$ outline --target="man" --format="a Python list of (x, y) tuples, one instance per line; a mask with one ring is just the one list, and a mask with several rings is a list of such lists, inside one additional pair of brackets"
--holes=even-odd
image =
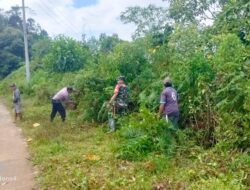
[(15, 117), (15, 123), (18, 117), (19, 117), (20, 120), (22, 120), (21, 102), (21, 97), (20, 92), (15, 83), (13, 83), (10, 87), (12, 88), (13, 94), (13, 102), (15, 114), (14, 119)]
[(169, 77), (166, 77), (163, 82), (165, 87), (161, 94), (159, 111), (159, 115), (162, 116), (168, 121), (170, 120), (174, 127), (177, 128), (177, 125), (179, 117), (179, 111), (178, 100), (178, 96), (176, 90), (172, 87), (172, 83)]
[(128, 104), (128, 88), (125, 83), (125, 77), (123, 76), (121, 76), (117, 78), (117, 85), (115, 86), (114, 93), (109, 102), (110, 107), (111, 109), (109, 112), (109, 120), (110, 132), (114, 132), (116, 128), (115, 127), (115, 119), (114, 121), (115, 114), (117, 114), (121, 116), (125, 114)]
[(69, 103), (73, 104), (75, 103), (71, 100), (70, 99), (70, 94), (76, 91), (71, 87), (65, 87), (60, 90), (60, 91), (56, 93), (52, 99), (52, 110), (50, 118), (51, 122), (54, 120), (54, 116), (55, 117), (57, 112), (59, 112), (60, 115), (63, 122), (64, 122), (66, 117), (66, 113), (65, 109), (63, 105), (63, 103)]

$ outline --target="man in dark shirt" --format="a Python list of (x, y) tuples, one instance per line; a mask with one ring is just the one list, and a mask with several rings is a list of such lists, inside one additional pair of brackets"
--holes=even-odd
[(176, 90), (172, 87), (172, 83), (169, 77), (166, 77), (163, 82), (165, 87), (161, 94), (159, 111), (159, 115), (162, 116), (168, 121), (170, 120), (174, 127), (177, 128), (177, 125), (179, 117), (179, 111), (178, 100), (178, 96)]

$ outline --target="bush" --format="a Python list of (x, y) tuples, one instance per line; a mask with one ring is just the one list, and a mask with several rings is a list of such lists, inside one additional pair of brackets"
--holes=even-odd
[(119, 136), (121, 137), (121, 144), (117, 148), (117, 152), (118, 158), (129, 160), (142, 160), (151, 152), (157, 152), (161, 154), (165, 154), (167, 156), (172, 156), (176, 151), (176, 139), (178, 133), (172, 128), (172, 125), (168, 124), (166, 121), (157, 119), (155, 114), (152, 114), (149, 110), (145, 108), (141, 108), (139, 113), (131, 115), (127, 118), (123, 118), (118, 121), (123, 126), (119, 132)]
[(62, 73), (76, 71), (81, 69), (87, 64), (89, 57), (88, 53), (89, 54), (87, 49), (81, 45), (81, 43), (76, 41), (71, 38), (66, 37), (62, 36), (58, 36), (52, 43), (52, 45), (51, 52), (46, 56), (45, 61), (47, 66), (50, 71), (56, 72), (60, 72)]
[(217, 112), (219, 116), (218, 121), (218, 127), (215, 134), (217, 140), (219, 144), (218, 146), (222, 146), (224, 150), (225, 149), (229, 149), (238, 148), (245, 150), (250, 146), (249, 136), (250, 137), (249, 125), (250, 121), (249, 116), (249, 90), (248, 88), (250, 84), (249, 72), (250, 68), (249, 62), (247, 62), (247, 55), (245, 52), (244, 46), (242, 45), (240, 39), (236, 35), (232, 34), (228, 34), (219, 38), (218, 49), (215, 55), (214, 61), (215, 65), (216, 75), (216, 80), (215, 84), (216, 88), (216, 92), (214, 94), (214, 99), (216, 103), (215, 107)]

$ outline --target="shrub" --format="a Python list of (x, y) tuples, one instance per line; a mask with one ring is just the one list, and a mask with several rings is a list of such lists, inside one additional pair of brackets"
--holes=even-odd
[(170, 156), (174, 155), (176, 148), (176, 134), (177, 134), (170, 124), (169, 125), (166, 121), (157, 119), (155, 114), (152, 114), (149, 110), (145, 108), (141, 108), (139, 113), (131, 115), (127, 118), (120, 119), (119, 122), (122, 126), (119, 132), (121, 139), (121, 144), (117, 148), (118, 158), (130, 160), (141, 160), (145, 158), (150, 152), (156, 152)]
[(76, 71), (81, 69), (87, 64), (89, 56), (88, 51), (85, 46), (84, 48), (81, 44), (81, 43), (76, 41), (71, 38), (62, 36), (58, 36), (52, 43), (52, 45), (51, 52), (46, 56), (45, 60), (46, 64), (50, 71), (57, 72), (63, 72), (61, 73)]

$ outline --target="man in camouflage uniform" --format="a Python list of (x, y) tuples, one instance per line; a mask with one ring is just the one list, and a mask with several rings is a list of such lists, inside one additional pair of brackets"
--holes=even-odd
[(117, 78), (117, 84), (114, 90), (114, 93), (109, 102), (109, 107), (110, 109), (108, 114), (109, 118), (109, 122), (110, 132), (114, 132), (116, 130), (115, 123), (115, 119), (116, 115), (121, 116), (123, 116), (126, 112), (128, 105), (128, 88), (125, 83), (125, 77), (123, 76), (121, 76)]

